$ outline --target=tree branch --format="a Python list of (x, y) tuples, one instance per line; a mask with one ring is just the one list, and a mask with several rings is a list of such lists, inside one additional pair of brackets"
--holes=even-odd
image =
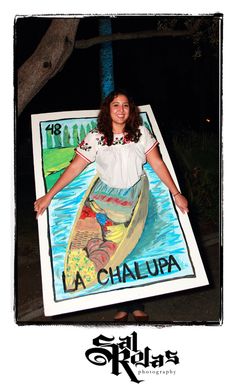
[(60, 71), (66, 61), (73, 51), (74, 47), (76, 33), (80, 19), (63, 18), (61, 19), (53, 19), (46, 33), (43, 37), (35, 51), (27, 61), (19, 68), (18, 73), (17, 102), (17, 110), (19, 116), (25, 107), (47, 82), (51, 78), (59, 71)]
[(193, 28), (189, 30), (166, 30), (162, 31), (154, 30), (141, 31), (128, 33), (115, 33), (110, 35), (98, 36), (93, 38), (81, 40), (75, 42), (75, 49), (81, 49), (88, 48), (94, 45), (108, 42), (113, 41), (124, 40), (139, 39), (157, 37), (186, 37), (191, 35), (196, 32), (196, 28)]

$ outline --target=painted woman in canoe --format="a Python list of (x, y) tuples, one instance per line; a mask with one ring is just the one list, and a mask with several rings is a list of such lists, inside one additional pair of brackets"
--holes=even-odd
[[(83, 171), (89, 163), (96, 161), (96, 166), (98, 178), (82, 208), (77, 225), (78, 232), (72, 243), (71, 252), (79, 252), (88, 271), (95, 272), (106, 266), (114, 255), (131, 221), (134, 210), (140, 196), (144, 174), (143, 166), (147, 161), (159, 177), (171, 192), (176, 204), (184, 214), (188, 209), (188, 204), (186, 199), (178, 190), (159, 152), (158, 142), (149, 131), (142, 124), (138, 109), (131, 98), (125, 91), (114, 91), (107, 96), (102, 104), (98, 119), (97, 128), (88, 133), (84, 140), (77, 146), (75, 157), (62, 175), (46, 195), (35, 201), (34, 208), (37, 213), (37, 217), (42, 214), (49, 205), (53, 197)], [(144, 320), (149, 319), (142, 304), (137, 301), (118, 305), (120, 306), (115, 316), (115, 320), (126, 320), (130, 311), (136, 320)], [(68, 289), (74, 285), (75, 280), (68, 270), (66, 281)]]

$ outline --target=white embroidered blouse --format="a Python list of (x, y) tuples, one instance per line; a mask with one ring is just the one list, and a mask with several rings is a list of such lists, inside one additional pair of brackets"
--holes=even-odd
[(141, 136), (137, 143), (126, 140), (124, 134), (114, 134), (113, 143), (111, 146), (106, 145), (106, 141), (104, 135), (100, 133), (97, 129), (90, 131), (82, 142), (78, 146), (76, 149), (76, 153), (90, 163), (96, 161), (96, 166), (97, 172), (101, 180), (109, 186), (115, 188), (129, 188), (139, 181), (140, 178), (143, 174), (143, 166), (146, 162), (146, 155), (159, 143), (145, 126), (140, 126)]

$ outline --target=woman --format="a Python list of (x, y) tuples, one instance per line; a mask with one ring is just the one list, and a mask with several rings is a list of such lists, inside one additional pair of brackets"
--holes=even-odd
[[(106, 265), (110, 253), (114, 253), (118, 242), (107, 233), (113, 227), (125, 227), (131, 218), (133, 210), (138, 200), (141, 188), (141, 182), (143, 174), (143, 166), (147, 161), (172, 194), (176, 204), (183, 213), (188, 212), (188, 204), (186, 199), (178, 190), (165, 164), (162, 159), (157, 146), (158, 142), (142, 124), (139, 112), (132, 99), (123, 91), (118, 90), (111, 93), (104, 99), (98, 118), (97, 129), (91, 131), (76, 149), (76, 156), (62, 175), (46, 195), (35, 201), (34, 208), (37, 213), (37, 217), (42, 214), (49, 205), (53, 197), (57, 193), (83, 171), (88, 164), (95, 161), (99, 178), (86, 203), (86, 211), (95, 212), (96, 216), (90, 220), (90, 226), (102, 229), (105, 240), (97, 239), (87, 244), (86, 250), (89, 254), (92, 249), (91, 259), (97, 269), (101, 268), (101, 261), (99, 255), (101, 251), (100, 247), (103, 243), (102, 251), (105, 255), (102, 259)], [(121, 304), (114, 318), (118, 321), (126, 321), (130, 311), (136, 320), (147, 320), (148, 316), (144, 311), (144, 307), (138, 302), (132, 302)]]

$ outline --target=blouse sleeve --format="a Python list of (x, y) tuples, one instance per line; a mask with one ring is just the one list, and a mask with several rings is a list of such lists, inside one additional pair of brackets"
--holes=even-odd
[(75, 150), (76, 154), (80, 156), (88, 162), (90, 163), (95, 161), (97, 150), (96, 142), (96, 138), (92, 132), (89, 132), (81, 143), (77, 146)]
[(142, 133), (143, 137), (142, 141), (143, 141), (145, 155), (146, 155), (159, 143), (153, 135), (146, 127), (142, 127)]

